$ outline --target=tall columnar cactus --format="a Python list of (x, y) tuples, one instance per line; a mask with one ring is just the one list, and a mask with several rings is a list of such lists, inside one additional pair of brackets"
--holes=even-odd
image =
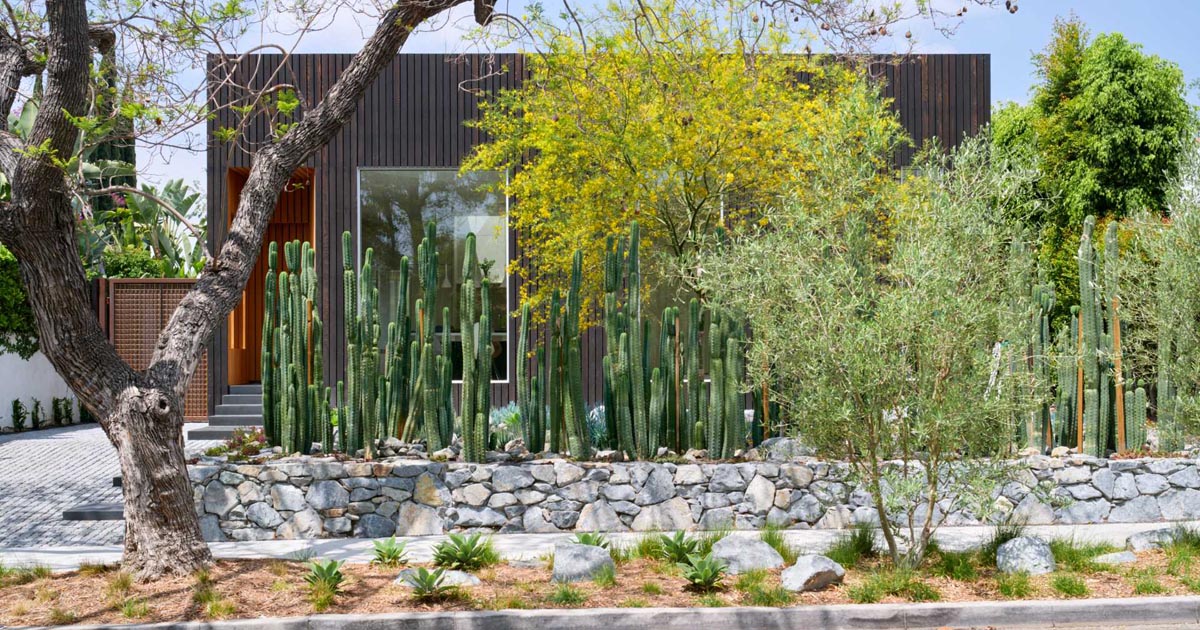
[(578, 459), (590, 459), (592, 449), (586, 422), (585, 404), (583, 398), (580, 321), (583, 315), (581, 294), (582, 280), (582, 251), (576, 250), (574, 255), (571, 275), (562, 328), (566, 359), (563, 407), (565, 420), (572, 456)]
[(260, 370), (260, 380), (262, 384), (262, 403), (264, 427), (264, 433), (272, 444), (280, 444), (276, 407), (277, 397), (273, 378), (274, 374), (275, 332), (277, 327), (276, 292), (278, 285), (278, 243), (270, 242), (268, 253), (268, 270), (266, 274), (264, 293), (264, 309), (261, 339)]
[[(542, 352), (536, 350), (531, 371), (529, 352), (530, 327), (532, 317), (530, 304), (524, 304), (521, 309), (521, 318), (517, 357), (517, 377), (518, 401), (522, 426), (522, 436), (527, 449), (535, 453), (543, 451), (545, 447), (545, 428), (544, 423), (545, 405), (541, 390), (541, 383), (538, 377)], [(607, 355), (605, 359), (605, 369), (608, 370)]]
[(469, 461), (481, 462), (487, 445), (476, 443), (477, 430), (476, 423), (478, 398), (476, 394), (476, 377), (479, 365), (478, 356), (479, 352), (478, 343), (477, 279), (479, 271), (474, 235), (470, 234), (466, 239), (461, 282), (459, 286), (459, 305), (462, 376), (460, 415), (460, 424), (463, 437), (465, 458)]
[(694, 448), (703, 448), (704, 422), (704, 415), (701, 410), (703, 398), (703, 382), (700, 371), (701, 353), (700, 331), (702, 324), (700, 301), (696, 298), (692, 298), (689, 304), (688, 327), (688, 339), (685, 349), (685, 362), (687, 366), (687, 392), (686, 421), (694, 436), (690, 445)]
[(1147, 394), (1145, 388), (1138, 386), (1132, 393), (1126, 411), (1126, 435), (1127, 447), (1132, 450), (1141, 450), (1146, 440)]
[(1083, 371), (1085, 396), (1084, 401), (1084, 413), (1083, 452), (1097, 456), (1103, 456), (1105, 445), (1102, 438), (1099, 389), (1101, 385), (1099, 353), (1103, 330), (1100, 293), (1098, 280), (1095, 249), (1092, 243), (1092, 235), (1095, 223), (1094, 217), (1089, 216), (1085, 220), (1077, 257), (1080, 289), (1081, 362)]

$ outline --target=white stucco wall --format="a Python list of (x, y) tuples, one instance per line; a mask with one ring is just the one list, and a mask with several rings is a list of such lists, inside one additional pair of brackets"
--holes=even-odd
[[(43, 422), (49, 424), (52, 418), (52, 402), (54, 398), (69, 398), (75, 400), (74, 395), (66, 384), (56, 372), (48, 360), (41, 352), (37, 352), (28, 360), (24, 360), (15, 353), (0, 354), (0, 429), (12, 429), (11, 408), (12, 400), (19, 398), (25, 406), (27, 411), (26, 428), (30, 428), (29, 414), (35, 399), (41, 401)], [(73, 402), (73, 421), (78, 422), (78, 404)]]

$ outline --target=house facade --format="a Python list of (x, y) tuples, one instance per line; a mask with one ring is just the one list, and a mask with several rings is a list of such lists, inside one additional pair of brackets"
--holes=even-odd
[[(443, 278), (458, 278), (463, 238), (469, 231), (477, 234), (479, 255), (491, 277), (493, 289), (493, 403), (501, 405), (516, 398), (515, 375), (518, 279), (505, 273), (509, 262), (521, 258), (521, 240), (506, 224), (511, 201), (496, 193), (480, 192), (480, 185), (506, 177), (504, 173), (458, 173), (460, 164), (484, 137), (465, 123), (478, 117), (481, 95), (519, 86), (526, 70), (522, 55), (399, 55), (367, 92), (350, 122), (300, 170), (280, 198), (265, 241), (305, 240), (314, 244), (321, 287), (320, 314), (325, 323), (324, 360), (327, 384), (341, 379), (344, 365), (342, 232), (352, 232), (352, 260), (358, 265), (366, 248), (373, 248), (380, 285), (380, 309), (385, 324), (396, 307), (394, 288), (401, 256), (413, 258), (424, 222), (435, 221)], [(885, 92), (915, 147), (934, 136), (953, 146), (990, 120), (990, 59), (988, 55), (924, 55), (898, 58), (880, 66)], [(208, 395), (210, 414), (231, 387), (258, 382), (266, 255), (261, 255), (240, 303), (209, 347)], [(353, 57), (347, 54), (291, 55), (284, 72), (275, 74), (283, 59), (275, 55), (249, 56), (239, 69), (247, 83), (261, 87), (274, 78), (294, 85), (306, 105), (320, 100)], [(208, 244), (211, 252), (222, 246), (249, 170), (249, 154), (213, 141), (207, 153)], [(603, 334), (585, 333), (583, 365), (586, 398), (593, 402), (602, 400)], [(250, 143), (269, 140), (271, 129), (265, 117), (259, 117), (245, 131)], [(236, 124), (229, 109), (221, 109), (208, 123), (209, 139), (221, 128)], [(232, 86), (213, 86), (215, 100), (228, 103), (236, 96)], [(894, 165), (906, 166), (915, 151), (910, 147), (896, 152)], [(454, 305), (449, 281), (438, 305)]]

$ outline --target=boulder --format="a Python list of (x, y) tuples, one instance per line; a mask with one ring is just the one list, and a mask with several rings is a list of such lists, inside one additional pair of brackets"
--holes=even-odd
[(725, 563), (727, 572), (732, 575), (736, 575), (758, 569), (772, 569), (784, 565), (784, 559), (776, 550), (760, 539), (729, 535), (723, 538), (713, 545), (712, 552), (713, 557)]
[(559, 543), (554, 547), (552, 581), (557, 582), (573, 582), (591, 580), (606, 567), (615, 570), (615, 565), (608, 550), (597, 546), (568, 543)]
[(585, 505), (580, 512), (578, 520), (575, 525), (576, 529), (586, 531), (610, 532), (615, 531), (627, 531), (628, 527), (623, 523), (615, 510), (604, 499)]
[(492, 483), (493, 489), (497, 492), (511, 492), (532, 486), (535, 480), (532, 474), (521, 467), (517, 466), (499, 466), (492, 472)]
[[(445, 570), (442, 575), (441, 586), (457, 586), (462, 587), (479, 585), (481, 582), (479, 578), (469, 573), (457, 570)], [(412, 588), (416, 586), (415, 575), (418, 573), (416, 569), (408, 568), (400, 572), (393, 582), (394, 585), (404, 588)]]
[(632, 522), (632, 529), (636, 531), (670, 531), (691, 529), (694, 525), (690, 507), (686, 500), (680, 497), (676, 497), (667, 501), (657, 504), (643, 507)]
[(382, 538), (391, 536), (396, 533), (396, 523), (389, 519), (377, 514), (367, 514), (360, 517), (354, 529), (354, 536), (360, 538)]
[(1005, 542), (998, 548), (996, 562), (997, 568), (1004, 573), (1025, 573), (1031, 575), (1039, 575), (1053, 572), (1057, 566), (1050, 546), (1043, 540), (1027, 536), (1021, 536)]
[(1159, 548), (1171, 544), (1175, 538), (1174, 530), (1169, 528), (1158, 529), (1141, 532), (1132, 535), (1127, 538), (1126, 547), (1128, 550), (1136, 552)]
[(410, 502), (406, 502), (400, 507), (396, 521), (395, 534), (405, 536), (439, 535), (443, 533), (442, 521), (435, 509)]
[(845, 572), (841, 565), (823, 555), (810, 554), (799, 557), (794, 565), (784, 570), (781, 576), (781, 585), (785, 590), (802, 592), (817, 591), (842, 582)]

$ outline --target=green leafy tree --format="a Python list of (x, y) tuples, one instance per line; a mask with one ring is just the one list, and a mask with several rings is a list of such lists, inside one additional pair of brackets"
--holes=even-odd
[(1052, 42), (1032, 60), (1041, 82), (1034, 88), (1030, 105), (1002, 105), (994, 119), (994, 140), (1003, 147), (1024, 146), (1037, 154), (1042, 175), (1037, 192), (1049, 201), (1043, 214), (1032, 218), (1042, 232), (1041, 260), (1061, 297), (1056, 308), (1060, 320), (1077, 301), (1078, 273), (1075, 258), (1084, 217), (1095, 214), (1099, 231), (1109, 219), (1122, 219), (1142, 209), (1164, 214), (1169, 186), (1179, 169), (1184, 140), (1197, 131), (1195, 111), (1186, 101), (1186, 86), (1182, 72), (1174, 63), (1143, 52), (1140, 46), (1115, 33), (1092, 38), (1078, 17), (1056, 20)]
[(0, 245), (0, 354), (12, 352), (25, 359), (29, 358), (38, 349), (36, 331), (32, 312), (22, 284), (16, 258), (4, 247)]

